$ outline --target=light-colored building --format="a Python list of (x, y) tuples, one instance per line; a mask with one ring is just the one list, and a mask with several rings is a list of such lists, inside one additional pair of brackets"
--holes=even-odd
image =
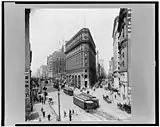
[(127, 96), (128, 97), (129, 84), (128, 81), (128, 43), (130, 43), (131, 26), (131, 10), (126, 8), (122, 8), (121, 10), (120, 8), (119, 19), (118, 32), (120, 33), (119, 36), (119, 44), (120, 60), (120, 72), (119, 70), (120, 76), (120, 90), (121, 96), (123, 96), (124, 100)]
[(119, 45), (119, 38), (118, 40), (119, 34), (118, 29), (119, 17), (117, 16), (114, 21), (113, 30), (112, 39), (113, 37), (113, 62), (114, 60), (113, 65), (113, 70), (114, 84), (114, 88), (120, 89), (119, 88), (119, 79), (120, 81), (119, 76), (119, 72), (120, 68), (119, 61), (120, 63), (119, 59), (120, 55), (119, 54), (118, 43)]
[(97, 52), (96, 57), (97, 57), (96, 60), (96, 72), (97, 80), (99, 78), (100, 74), (100, 70), (99, 57), (99, 51), (97, 49), (97, 51), (96, 54)]
[(52, 55), (53, 59), (53, 78), (56, 79), (65, 79), (66, 75), (66, 57), (64, 52), (59, 51), (55, 51), (55, 53), (54, 51)]
[(37, 69), (37, 76), (35, 77), (40, 78), (40, 69)]
[(43, 79), (47, 79), (48, 75), (48, 72), (47, 65), (41, 65), (40, 70), (40, 77)]
[(100, 67), (100, 76), (106, 76), (104, 68), (104, 59), (100, 59), (99, 61)]
[(48, 77), (49, 79), (53, 79), (53, 56), (51, 55), (50, 54), (47, 58), (47, 65), (48, 73)]
[(109, 65), (108, 78), (109, 83), (113, 88), (113, 58), (112, 56), (110, 62), (109, 60)]
[(113, 74), (113, 63), (114, 65), (113, 61), (113, 57), (111, 57), (111, 60), (109, 62), (109, 74)]

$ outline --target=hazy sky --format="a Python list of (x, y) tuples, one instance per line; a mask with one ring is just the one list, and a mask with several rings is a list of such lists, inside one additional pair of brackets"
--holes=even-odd
[(113, 55), (113, 39), (112, 37), (113, 25), (115, 17), (118, 16), (119, 12), (120, 9), (116, 8), (118, 9), (40, 9), (32, 10), (30, 17), (30, 39), (32, 54), (32, 59), (31, 68), (34, 75), (36, 73), (38, 68), (43, 64), (47, 65), (47, 56), (60, 48), (59, 40), (61, 42), (70, 40), (80, 29), (85, 27), (89, 29), (94, 40), (96, 47), (99, 51), (99, 55), (100, 59), (104, 59), (104, 66), (106, 71), (108, 72), (109, 65), (109, 61)]

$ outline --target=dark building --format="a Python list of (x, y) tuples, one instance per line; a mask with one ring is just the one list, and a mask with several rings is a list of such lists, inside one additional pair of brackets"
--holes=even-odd
[(89, 29), (85, 28), (83, 28), (70, 39), (65, 45), (66, 62), (66, 66), (67, 82), (71, 85), (77, 87), (91, 87), (95, 84), (96, 80), (96, 56), (95, 45)]
[(65, 78), (66, 74), (66, 60), (64, 52), (56, 51), (52, 54), (53, 60), (53, 78), (61, 79), (62, 77), (62, 79)]
[(32, 107), (31, 95), (30, 80), (31, 76), (31, 72), (30, 68), (32, 60), (32, 56), (31, 45), (29, 41), (29, 21), (30, 13), (30, 9), (25, 9), (25, 121), (28, 120), (28, 119), (30, 115), (32, 110), (31, 111)]

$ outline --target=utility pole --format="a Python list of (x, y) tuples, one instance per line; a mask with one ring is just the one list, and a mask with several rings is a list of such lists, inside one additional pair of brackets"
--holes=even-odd
[(59, 119), (57, 120), (61, 121), (60, 108), (60, 86), (59, 85), (61, 84), (58, 84), (59, 88), (58, 89), (58, 103), (59, 115)]

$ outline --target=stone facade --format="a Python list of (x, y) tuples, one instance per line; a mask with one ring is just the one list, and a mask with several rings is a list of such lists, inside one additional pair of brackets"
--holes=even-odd
[(95, 84), (96, 80), (96, 56), (95, 45), (90, 32), (89, 29), (85, 28), (83, 28), (69, 41), (67, 42), (65, 46), (66, 48), (66, 53), (65, 51), (66, 57), (66, 69), (67, 79), (67, 83), (76, 87), (91, 87)]

